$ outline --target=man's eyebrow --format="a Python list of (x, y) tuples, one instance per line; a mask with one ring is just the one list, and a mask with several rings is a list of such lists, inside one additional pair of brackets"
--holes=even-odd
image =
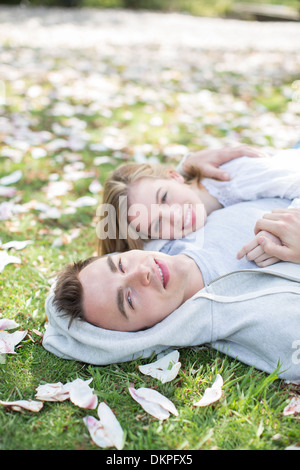
[(108, 255), (107, 260), (108, 265), (112, 273), (113, 271), (113, 273), (117, 272), (117, 268), (114, 263), (112, 259), (111, 255)]
[[(148, 237), (151, 238), (152, 228), (151, 228), (154, 223), (154, 222), (158, 222), (155, 220), (151, 222), (150, 223), (148, 229)], [(156, 204), (159, 204), (159, 193), (161, 188), (159, 187), (157, 191), (156, 190), (156, 194), (155, 201), (156, 199)]]
[[(128, 319), (128, 317), (125, 311), (124, 306), (124, 296), (123, 289), (121, 288), (119, 288), (117, 294), (117, 302), (118, 308), (121, 314), (127, 319)], [(114, 273), (118, 271), (116, 266), (113, 261), (111, 255), (108, 255), (107, 260), (108, 265), (112, 273), (113, 272)]]

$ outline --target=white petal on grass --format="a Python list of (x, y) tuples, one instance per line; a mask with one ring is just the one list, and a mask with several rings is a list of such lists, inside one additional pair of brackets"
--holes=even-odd
[(296, 398), (296, 396), (292, 398), (290, 402), (285, 408), (283, 412), (283, 414), (284, 416), (293, 415), (297, 413), (300, 413), (300, 398), (298, 395)]
[(144, 365), (139, 366), (139, 369), (143, 374), (148, 375), (159, 380), (163, 383), (169, 382), (176, 377), (181, 366), (181, 362), (178, 362), (179, 357), (179, 353), (176, 349), (170, 353), (162, 357), (156, 361), (152, 363)]
[(129, 391), (133, 399), (139, 403), (145, 411), (158, 419), (162, 420), (167, 419), (170, 415), (171, 412), (178, 417), (178, 412), (176, 408), (172, 402), (167, 398), (157, 391), (152, 389), (143, 387), (136, 389), (133, 387), (129, 387)]
[(77, 406), (88, 409), (96, 409), (98, 402), (97, 395), (93, 394), (93, 390), (88, 386), (92, 379), (85, 381), (81, 379), (77, 379), (70, 383), (69, 392), (70, 400)]
[(119, 422), (110, 407), (103, 402), (99, 404), (98, 410), (98, 415), (101, 422), (109, 438), (117, 449), (120, 450), (123, 448), (124, 442), (124, 433), (122, 428)]
[(95, 409), (98, 401), (97, 396), (93, 394), (93, 389), (90, 388), (89, 385), (92, 379), (85, 381), (79, 378), (65, 384), (60, 383), (62, 382), (53, 383), (49, 383), (42, 385), (36, 388), (36, 393), (35, 397), (39, 400), (44, 401), (63, 401), (69, 399), (77, 406), (81, 408), (91, 409)]
[(14, 347), (20, 343), (24, 338), (27, 334), (27, 330), (23, 331), (16, 331), (13, 333), (9, 333), (5, 331), (0, 331), (0, 353), (5, 354), (15, 354)]
[(100, 422), (95, 418), (91, 416), (90, 416), (83, 418), (83, 420), (89, 431), (91, 437), (94, 443), (98, 446), (102, 448), (114, 447), (112, 443), (105, 434), (103, 427)]
[(0, 251), (0, 272), (2, 272), (6, 265), (10, 264), (11, 263), (21, 263), (21, 262), (20, 258), (7, 254), (7, 252), (5, 251)]
[(100, 193), (103, 189), (103, 188), (101, 184), (98, 180), (93, 180), (89, 186), (89, 191), (94, 194)]
[(69, 399), (69, 390), (60, 382), (56, 382), (58, 383), (48, 383), (43, 385), (39, 385), (36, 389), (36, 393), (35, 397), (39, 400), (44, 401), (58, 402), (63, 401), (67, 399)]
[(9, 198), (14, 196), (15, 195), (17, 191), (15, 187), (11, 187), (1, 186), (0, 184), (0, 197), (5, 197)]
[(207, 406), (219, 400), (222, 395), (222, 391), (223, 381), (221, 375), (217, 374), (216, 378), (212, 386), (212, 387), (206, 389), (202, 398), (197, 402), (192, 405), (196, 406), (201, 407)]
[(33, 241), (29, 240), (20, 241), (14, 240), (11, 241), (6, 243), (1, 246), (2, 249), (8, 250), (12, 248), (16, 250), (20, 250), (25, 248), (28, 245), (33, 243)]
[(124, 443), (124, 433), (122, 428), (119, 422), (110, 408), (103, 402), (98, 405), (98, 412), (99, 420), (98, 420), (91, 416), (86, 416), (83, 420), (89, 431), (91, 437), (94, 443), (98, 446), (104, 448), (115, 447), (120, 451), (123, 447)]
[(16, 320), (14, 320), (6, 318), (2, 318), (1, 320), (0, 318), (0, 330), (8, 330), (16, 328), (20, 325), (14, 321)]
[(20, 411), (22, 408), (33, 412), (38, 412), (42, 409), (43, 405), (43, 403), (37, 401), (31, 400), (19, 400), (15, 401), (0, 401), (0, 405), (10, 407), (16, 411)]
[(88, 196), (84, 196), (74, 201), (68, 201), (68, 205), (69, 205), (72, 207), (78, 208), (83, 207), (92, 206), (97, 204), (97, 200), (95, 198)]
[(21, 179), (22, 175), (22, 171), (21, 170), (17, 170), (15, 171), (9, 175), (5, 176), (0, 179), (0, 185), (6, 186), (7, 185), (13, 184), (17, 182)]

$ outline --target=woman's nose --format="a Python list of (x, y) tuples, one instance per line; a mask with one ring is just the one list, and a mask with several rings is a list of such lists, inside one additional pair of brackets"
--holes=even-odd
[(165, 206), (162, 211), (162, 221), (166, 223), (170, 226), (174, 226), (174, 224), (180, 223), (182, 219), (182, 207), (178, 204), (174, 204), (170, 206)]

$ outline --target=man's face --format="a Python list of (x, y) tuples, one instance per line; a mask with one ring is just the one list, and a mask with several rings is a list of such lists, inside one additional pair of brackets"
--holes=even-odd
[[(157, 252), (150, 252), (139, 250), (134, 250), (123, 253), (114, 254), (99, 258), (84, 268), (79, 275), (79, 279), (83, 287), (83, 305), (85, 312), (85, 319), (95, 325), (107, 329), (123, 331), (135, 331), (153, 326), (166, 317), (197, 291), (201, 287), (197, 282), (197, 288), (192, 291), (193, 287), (189, 276), (195, 264), (191, 259), (183, 255), (171, 256)], [(194, 280), (198, 276), (193, 276)]]

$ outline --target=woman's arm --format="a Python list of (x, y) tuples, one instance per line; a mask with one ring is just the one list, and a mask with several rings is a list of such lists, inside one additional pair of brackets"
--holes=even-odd
[(230, 175), (217, 167), (229, 161), (242, 156), (254, 157), (255, 158), (269, 156), (261, 150), (247, 145), (240, 145), (235, 147), (225, 147), (218, 149), (206, 149), (191, 153), (185, 158), (181, 165), (183, 172), (187, 172), (190, 166), (195, 166), (199, 168), (204, 176), (207, 177), (225, 181), (230, 180)]

